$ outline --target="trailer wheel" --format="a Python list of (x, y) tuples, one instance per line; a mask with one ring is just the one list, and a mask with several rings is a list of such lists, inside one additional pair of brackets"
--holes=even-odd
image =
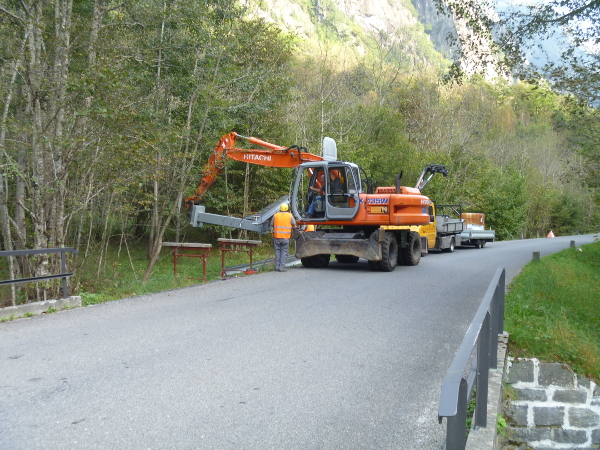
[(394, 270), (397, 264), (398, 254), (398, 246), (396, 238), (394, 234), (389, 232), (386, 232), (384, 241), (382, 243), (382, 259), (379, 263), (379, 267), (381, 271), (386, 272), (390, 272)]
[(347, 264), (355, 263), (358, 262), (359, 258), (358, 256), (350, 255), (335, 255), (336, 260), (340, 263)]
[(484, 248), (486, 244), (487, 241), (485, 240), (481, 240), (481, 248)]
[(442, 249), (442, 251), (451, 253), (454, 252), (455, 246), (455, 240), (453, 237), (450, 242), (450, 246), (448, 248)]
[(475, 240), (475, 248), (479, 248), (478, 249), (482, 248), (482, 241), (480, 240)]
[(402, 249), (404, 264), (410, 266), (414, 266), (418, 265), (421, 257), (421, 250), (422, 252), (420, 235), (416, 231), (411, 231), (408, 235), (406, 248)]

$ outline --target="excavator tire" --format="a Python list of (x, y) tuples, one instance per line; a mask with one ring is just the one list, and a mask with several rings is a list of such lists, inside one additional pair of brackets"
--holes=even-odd
[(328, 266), (329, 264), (331, 255), (329, 254), (322, 254), (318, 255), (313, 256), (313, 267), (318, 268), (324, 268)]
[(390, 272), (394, 270), (397, 264), (398, 256), (398, 246), (396, 238), (394, 234), (390, 232), (386, 232), (384, 241), (382, 243), (382, 259), (378, 263), (380, 271), (386, 272)]
[(312, 268), (312, 261), (311, 257), (307, 257), (305, 258), (301, 258), (301, 262), (303, 267), (308, 268)]
[(418, 265), (421, 257), (421, 241), (420, 236), (416, 231), (411, 231), (408, 236), (406, 248), (401, 250), (403, 259), (405, 265), (414, 266)]
[(368, 267), (369, 265), (370, 270), (375, 271), (379, 271), (379, 261), (370, 261), (369, 259), (368, 263)]
[(358, 256), (350, 255), (335, 255), (336, 260), (340, 263), (347, 264), (355, 263), (358, 262), (359, 258)]

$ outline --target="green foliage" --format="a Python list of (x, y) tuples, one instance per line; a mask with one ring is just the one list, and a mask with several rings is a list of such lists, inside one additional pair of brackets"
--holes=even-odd
[(597, 269), (600, 262), (600, 241), (580, 248), (572, 248), (531, 263), (516, 277), (506, 298), (505, 311), (505, 328), (511, 334), (510, 351), (515, 356), (530, 357), (534, 356), (544, 360), (564, 362), (570, 365), (579, 373), (600, 382), (600, 311), (597, 300), (600, 296), (600, 276)]
[(551, 220), (554, 228), (552, 228), (556, 235), (562, 235), (579, 234), (579, 230), (582, 228), (584, 213), (584, 206), (582, 200), (566, 193), (559, 196), (556, 200), (552, 208)]
[(500, 414), (498, 415), (497, 426), (497, 433), (501, 435), (505, 435), (508, 425), (505, 418)]
[(515, 169), (495, 170), (488, 174), (481, 186), (481, 201), (476, 209), (480, 211), (485, 211), (486, 217), (486, 224), (488, 228), (496, 230), (497, 239), (502, 240), (518, 238), (518, 233), (523, 230), (526, 220), (526, 201), (525, 180)]

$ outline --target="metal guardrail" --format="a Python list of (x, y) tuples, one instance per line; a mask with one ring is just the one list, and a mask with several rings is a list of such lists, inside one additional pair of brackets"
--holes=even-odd
[[(504, 313), (505, 269), (501, 267), (497, 271), (489, 286), (480, 306), (459, 348), (444, 380), (442, 385), (438, 415), (438, 419), (441, 424), (443, 419), (447, 417), (446, 445), (445, 450), (464, 450), (466, 445), (466, 428), (467, 410), (473, 386), (477, 386), (475, 394), (475, 409), (472, 421), (472, 428), (487, 427), (487, 410), (489, 370), (497, 368), (498, 335), (503, 333)], [(475, 347), (478, 348), (471, 364), (471, 356)], [(471, 370), (465, 380), (465, 373), (470, 364)]]
[(12, 280), (4, 280), (0, 281), (0, 285), (7, 285), (46, 280), (62, 278), (62, 286), (63, 298), (68, 298), (66, 278), (73, 276), (75, 274), (66, 272), (66, 260), (65, 253), (68, 252), (78, 255), (78, 251), (70, 247), (65, 248), (55, 248), (28, 250), (0, 251), (0, 257), (23, 256), (42, 254), (50, 254), (61, 253), (61, 263), (62, 273), (60, 274), (23, 278)]

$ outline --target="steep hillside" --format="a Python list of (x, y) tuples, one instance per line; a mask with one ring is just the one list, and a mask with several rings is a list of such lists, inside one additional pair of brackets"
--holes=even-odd
[(296, 35), (309, 46), (318, 42), (338, 43), (360, 56), (367, 54), (370, 48), (381, 45), (388, 46), (397, 45), (405, 54), (410, 53), (414, 60), (438, 66), (443, 63), (442, 52), (446, 57), (450, 56), (449, 48), (444, 41), (452, 27), (450, 18), (438, 17), (431, 0), (416, 0), (414, 5), (408, 0), (243, 0), (254, 15), (276, 23), (283, 29)]

